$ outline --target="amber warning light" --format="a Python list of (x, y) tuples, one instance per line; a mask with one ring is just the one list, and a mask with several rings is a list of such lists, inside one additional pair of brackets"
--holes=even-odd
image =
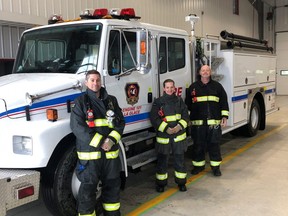
[(141, 41), (140, 46), (140, 53), (143, 55), (147, 54), (146, 53), (146, 42), (145, 41)]
[(47, 119), (50, 121), (57, 121), (58, 117), (58, 113), (56, 109), (47, 109), (46, 112)]

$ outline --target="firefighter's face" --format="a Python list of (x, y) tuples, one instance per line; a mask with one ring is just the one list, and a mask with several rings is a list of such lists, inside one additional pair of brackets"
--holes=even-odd
[(202, 78), (209, 78), (211, 75), (211, 70), (209, 66), (208, 65), (204, 65), (201, 67), (200, 74)]
[(175, 93), (175, 87), (173, 82), (167, 82), (166, 81), (165, 86), (163, 89), (166, 94), (171, 95)]
[(101, 87), (101, 77), (97, 74), (90, 74), (87, 80), (86, 79), (86, 83), (85, 83), (87, 87), (91, 90), (95, 92), (99, 92), (99, 91)]

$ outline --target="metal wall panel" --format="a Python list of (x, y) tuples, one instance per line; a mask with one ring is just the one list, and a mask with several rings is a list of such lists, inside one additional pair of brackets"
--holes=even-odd
[(144, 0), (108, 0), (80, 0), (63, 0), (59, 1), (53, 0), (0, 0), (0, 10), (3, 10), (0, 14), (0, 20), (6, 20), (16, 22), (16, 19), (21, 22), (35, 24), (46, 24), (49, 17), (53, 14), (61, 14), (64, 19), (72, 19), (79, 16), (81, 10), (88, 8), (97, 8), (101, 7), (113, 8), (134, 7), (138, 15), (142, 17), (142, 21), (145, 22), (183, 29), (189, 31), (191, 27), (189, 23), (185, 23), (185, 16), (191, 14), (196, 14), (202, 18), (195, 27), (196, 35), (203, 36), (207, 33), (212, 34), (217, 34), (224, 29), (248, 36), (255, 36), (258, 32), (256, 27), (258, 22), (252, 7), (248, 0), (239, 1), (240, 5), (240, 15), (233, 15), (232, 11), (233, 7), (231, 0)]
[(199, 22), (195, 26), (195, 36), (204, 36), (207, 34), (218, 35), (224, 29), (230, 32), (247, 36), (254, 37), (258, 37), (258, 17), (251, 4), (248, 0), (243, 0), (239, 1), (240, 7), (240, 15), (233, 15), (233, 0), (120, 0), (69, 0), (63, 0), (59, 1), (53, 0), (0, 0), (0, 21), (3, 20), (16, 23), (34, 24), (43, 25), (47, 24), (48, 18), (54, 14), (61, 14), (64, 19), (73, 19), (79, 16), (81, 11), (88, 8), (118, 8), (131, 7), (135, 8), (137, 15), (141, 16), (141, 21), (154, 24), (183, 29), (189, 32), (191, 31), (191, 27), (190, 23), (185, 22), (185, 16), (192, 14), (197, 14), (200, 18)]
[(30, 27), (17, 26), (15, 25), (4, 23), (1, 24), (1, 21), (0, 23), (0, 58), (15, 58), (18, 47), (18, 43), (21, 35), (23, 32), (24, 31)]

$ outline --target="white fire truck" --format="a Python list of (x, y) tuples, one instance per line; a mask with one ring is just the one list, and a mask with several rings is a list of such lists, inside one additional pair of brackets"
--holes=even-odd
[(34, 28), (26, 31), (22, 35), (12, 74), (0, 77), (0, 207), (0, 215), (5, 215), (7, 210), (32, 201), (38, 198), (40, 181), (44, 202), (53, 215), (76, 215), (75, 205), (79, 183), (74, 171), (77, 158), (75, 150), (75, 138), (69, 126), (70, 114), (74, 99), (85, 91), (84, 79), (86, 70), (95, 69), (101, 73), (103, 84), (109, 93), (116, 96), (125, 117), (126, 125), (123, 138), (120, 142), (123, 180), (128, 174), (128, 170), (134, 170), (155, 160), (154, 141), (155, 133), (149, 120), (149, 113), (154, 99), (162, 94), (162, 84), (165, 79), (171, 78), (175, 81), (177, 88), (176, 94), (185, 98), (186, 90), (195, 79), (197, 66), (201, 64), (210, 64), (213, 70), (213, 77), (223, 84), (229, 98), (230, 116), (227, 127), (222, 133), (226, 133), (236, 129), (251, 136), (255, 135), (258, 129), (265, 129), (265, 116), (275, 108), (275, 77), (276, 59), (265, 41), (255, 40), (230, 33), (226, 31), (221, 32), (222, 39), (213, 37), (195, 38), (193, 29), (198, 17), (194, 15), (187, 16), (185, 20), (192, 23), (192, 36), (182, 30), (147, 24), (140, 22), (133, 9), (129, 8), (120, 11), (103, 9), (86, 10), (78, 20), (63, 21), (60, 16), (53, 16), (48, 25)]

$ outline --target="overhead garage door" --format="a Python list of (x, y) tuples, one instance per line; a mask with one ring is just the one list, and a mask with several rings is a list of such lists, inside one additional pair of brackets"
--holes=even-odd
[(287, 86), (288, 82), (288, 48), (287, 50), (288, 44), (288, 32), (282, 32), (276, 34), (276, 48), (277, 60), (277, 64), (276, 91), (277, 95), (288, 95), (288, 90)]

